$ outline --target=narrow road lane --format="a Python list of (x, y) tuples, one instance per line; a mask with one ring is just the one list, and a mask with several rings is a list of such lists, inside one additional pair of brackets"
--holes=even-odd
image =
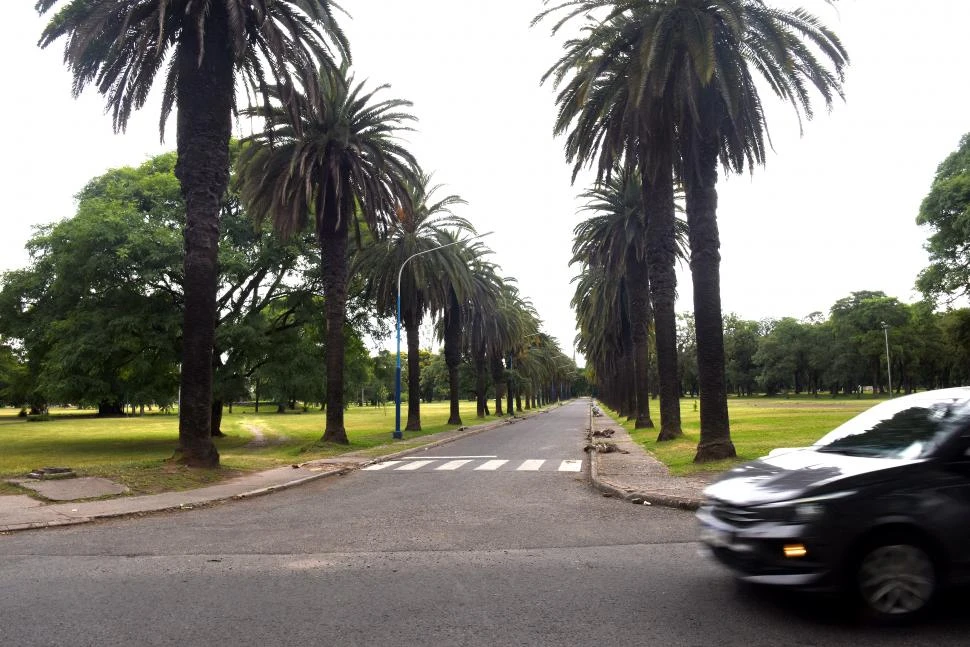
[[(964, 614), (951, 609), (927, 627), (887, 632), (851, 625), (815, 600), (739, 588), (728, 575), (698, 555), (693, 515), (682, 511), (634, 505), (603, 497), (588, 487), (583, 473), (557, 469), (565, 461), (582, 461), (586, 406), (575, 402), (545, 414), (445, 445), (386, 467), (323, 480), (268, 496), (195, 510), (0, 537), (0, 645), (166, 645), (170, 644), (297, 645), (667, 645), (963, 645), (970, 625)], [(507, 460), (508, 469), (476, 469), (491, 460)], [(536, 469), (517, 469), (529, 461), (543, 461)], [(402, 465), (430, 461), (412, 470)]]

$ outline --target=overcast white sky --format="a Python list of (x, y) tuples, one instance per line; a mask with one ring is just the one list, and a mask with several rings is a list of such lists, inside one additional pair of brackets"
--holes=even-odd
[[(820, 0), (802, 2), (840, 35), (851, 57), (845, 100), (828, 113), (820, 109), (801, 137), (788, 107), (765, 95), (774, 150), (763, 169), (720, 182), (719, 215), (722, 243), (722, 309), (752, 319), (825, 313), (836, 300), (858, 290), (881, 290), (906, 302), (914, 302), (913, 281), (927, 262), (923, 246), (927, 235), (914, 221), (938, 165), (970, 128), (970, 85), (967, 81), (969, 3), (965, 0), (841, 0), (834, 9)], [(576, 270), (568, 267), (581, 182), (572, 187), (560, 140), (553, 140), (554, 92), (537, 82), (560, 52), (560, 42), (549, 37), (548, 24), (529, 29), (530, 20), (541, 8), (541, 0), (458, 1), (454, 0), (342, 0), (353, 17), (342, 22), (351, 39), (356, 75), (376, 83), (391, 83), (390, 96), (412, 100), (419, 125), (408, 141), (424, 167), (470, 204), (460, 210), (481, 232), (495, 230), (485, 241), (506, 275), (513, 276), (568, 355), (576, 334), (570, 303)], [(101, 97), (91, 90), (75, 101), (58, 44), (44, 51), (35, 46), (43, 24), (27, 0), (10, 2), (0, 28), (0, 51), (7, 91), (0, 112), (7, 143), (1, 176), (4, 211), (0, 241), (0, 271), (20, 267), (28, 261), (23, 248), (33, 225), (72, 216), (75, 194), (86, 181), (112, 167), (135, 164), (175, 145), (172, 126), (165, 145), (159, 144), (157, 103), (135, 116), (125, 134), (114, 135)], [(691, 309), (689, 272), (680, 272), (680, 311)], [(796, 2), (777, 0), (776, 5), (794, 7)]]

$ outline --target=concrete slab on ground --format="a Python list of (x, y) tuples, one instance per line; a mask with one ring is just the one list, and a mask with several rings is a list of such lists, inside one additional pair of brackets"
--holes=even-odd
[(12, 479), (7, 482), (35, 491), (48, 500), (59, 501), (70, 501), (118, 495), (127, 492), (128, 488), (123, 485), (102, 477), (80, 477), (71, 479), (49, 480), (23, 479)]
[(44, 503), (27, 495), (4, 495), (0, 497), (0, 516), (16, 511), (19, 511), (34, 507), (42, 506)]

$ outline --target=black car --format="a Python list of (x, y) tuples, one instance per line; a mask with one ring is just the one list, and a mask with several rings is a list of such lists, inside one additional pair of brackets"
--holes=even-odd
[(878, 619), (908, 619), (927, 610), (944, 586), (970, 583), (970, 386), (917, 393), (880, 403), (833, 430), (810, 447), (773, 451), (767, 456), (728, 471), (705, 489), (705, 500), (696, 514), (701, 523), (701, 540), (712, 555), (746, 581), (807, 589), (848, 591), (858, 598), (867, 612)]

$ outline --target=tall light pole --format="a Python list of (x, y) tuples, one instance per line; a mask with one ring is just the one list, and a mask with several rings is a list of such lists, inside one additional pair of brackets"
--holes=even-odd
[(885, 345), (887, 362), (887, 373), (888, 381), (889, 397), (892, 398), (893, 396), (891, 374), (891, 363), (888, 340), (888, 330), (889, 326), (885, 322), (881, 322), (881, 326), (884, 332)]
[(416, 253), (406, 258), (400, 266), (397, 281), (396, 326), (396, 343), (397, 347), (396, 368), (395, 393), (395, 429), (393, 433), (393, 439), (402, 439), (401, 422), (401, 280), (404, 267), (409, 261), (418, 256), (489, 235), (493, 232), (489, 232), (466, 239), (459, 240)]

